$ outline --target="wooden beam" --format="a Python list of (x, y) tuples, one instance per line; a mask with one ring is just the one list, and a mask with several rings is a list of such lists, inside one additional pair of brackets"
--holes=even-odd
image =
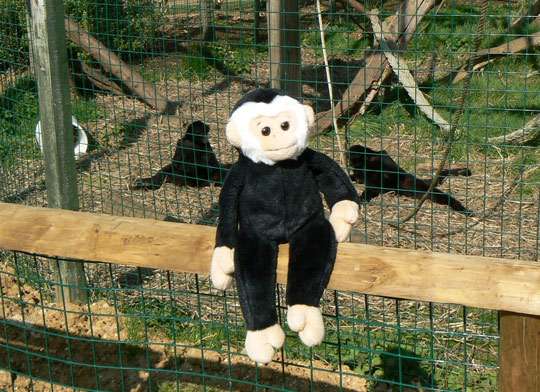
[(502, 312), (500, 321), (499, 388), (500, 392), (514, 392), (519, 391), (540, 392), (540, 317), (506, 312)]
[[(347, 89), (343, 92), (341, 100), (336, 104), (335, 111), (337, 117), (349, 118), (354, 112), (361, 99), (369, 89), (374, 88), (378, 89), (380, 85), (391, 73), (389, 64), (381, 50), (375, 49), (364, 60), (365, 65), (357, 74), (351, 82)], [(383, 25), (383, 30), (386, 34), (395, 35), (400, 48), (404, 49), (412, 38), (417, 27), (435, 4), (434, 0), (407, 0), (400, 3), (400, 7), (395, 15), (387, 19)], [(317, 134), (324, 132), (332, 127), (333, 117), (332, 109), (316, 114)]]
[[(339, 245), (337, 262), (329, 285), (330, 289), (350, 291), (368, 294), (442, 303), (451, 303), (484, 308), (540, 315), (540, 264), (501, 259), (389, 248), (360, 244), (344, 243)], [(202, 274), (208, 274), (214, 245), (215, 227), (60, 210), (56, 210), (0, 203), (0, 248), (64, 257)], [(282, 283), (286, 281), (288, 246), (280, 246), (278, 281)]]

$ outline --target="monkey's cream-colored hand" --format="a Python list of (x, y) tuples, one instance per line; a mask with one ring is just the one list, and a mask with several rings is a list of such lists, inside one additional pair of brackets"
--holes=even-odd
[(350, 232), (352, 224), (356, 223), (359, 216), (359, 207), (357, 203), (349, 200), (343, 200), (333, 205), (329, 220), (334, 230), (338, 242), (342, 242), (346, 240)]
[(234, 250), (224, 246), (214, 248), (214, 251), (211, 264), (211, 271), (210, 275), (212, 283), (217, 289), (226, 290), (231, 286), (233, 277), (234, 267)]

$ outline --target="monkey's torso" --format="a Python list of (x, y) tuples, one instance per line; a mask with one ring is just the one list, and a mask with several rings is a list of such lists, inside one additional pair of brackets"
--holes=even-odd
[(220, 219), (216, 246), (224, 245), (234, 249), (236, 244), (233, 233), (237, 230), (254, 233), (266, 239), (280, 243), (288, 242), (289, 236), (313, 219), (324, 218), (324, 210), (320, 190), (323, 194), (330, 208), (337, 202), (343, 200), (351, 200), (359, 202), (357, 192), (344, 172), (336, 163), (325, 155), (308, 148), (295, 160), (285, 160), (272, 165), (254, 162), (242, 155), (232, 167), (224, 183), (220, 201)]
[(220, 196), (220, 213), (216, 239), (216, 247), (224, 246), (235, 250), (235, 275), (242, 310), (249, 330), (261, 330), (277, 323), (274, 293), (278, 252), (278, 243), (290, 243), (289, 264), (286, 301), (288, 305), (301, 304), (317, 307), (330, 277), (334, 264), (337, 246), (335, 234), (329, 221), (325, 218), (320, 191), (324, 194), (329, 207), (342, 200), (351, 200), (359, 203), (358, 194), (346, 174), (337, 163), (320, 153), (307, 148), (296, 160), (285, 160), (272, 165), (254, 162), (242, 155), (230, 170), (224, 182)]

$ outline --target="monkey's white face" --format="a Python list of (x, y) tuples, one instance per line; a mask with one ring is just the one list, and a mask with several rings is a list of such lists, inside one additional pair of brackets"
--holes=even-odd
[(302, 148), (299, 144), (298, 136), (296, 131), (298, 127), (298, 122), (295, 113), (289, 110), (278, 114), (277, 116), (259, 116), (254, 118), (250, 121), (249, 130), (250, 134), (258, 141), (267, 158), (275, 162), (283, 160), (295, 158)]
[(230, 143), (242, 150), (243, 154), (255, 162), (261, 162), (271, 165), (283, 160), (296, 159), (305, 149), (309, 143), (308, 130), (314, 121), (314, 113), (310, 106), (304, 105), (289, 97), (279, 96), (269, 104), (261, 103), (246, 103), (234, 112), (227, 126), (227, 137)]

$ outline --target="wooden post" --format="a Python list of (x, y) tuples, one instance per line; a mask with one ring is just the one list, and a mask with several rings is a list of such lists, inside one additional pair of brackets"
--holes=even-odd
[[(74, 148), (69, 81), (69, 75), (63, 6), (62, 0), (30, 0), (31, 20), (31, 38), (33, 49), (35, 74), (37, 79), (40, 115), (47, 194), (48, 207), (61, 209), (78, 210), (79, 206), (74, 156)], [(81, 288), (84, 284), (83, 262), (59, 261), (57, 265), (57, 282), (62, 284), (57, 286), (56, 299), (60, 301), (63, 294), (65, 301), (79, 303), (86, 301), (86, 290)]]
[(268, 36), (270, 63), (271, 87), (283, 89), (287, 91), (296, 97), (301, 98), (302, 94), (301, 73), (301, 52), (299, 20), (299, 4), (298, 0), (273, 0), (268, 2)]
[(209, 42), (213, 42), (215, 39), (215, 34), (214, 23), (215, 25), (214, 16), (214, 0), (203, 0), (200, 2), (201, 8), (201, 23), (202, 37), (202, 41)]
[(536, 316), (507, 312), (501, 312), (500, 320), (499, 387), (499, 392), (515, 392), (519, 391), (536, 392), (540, 392), (540, 316)]

